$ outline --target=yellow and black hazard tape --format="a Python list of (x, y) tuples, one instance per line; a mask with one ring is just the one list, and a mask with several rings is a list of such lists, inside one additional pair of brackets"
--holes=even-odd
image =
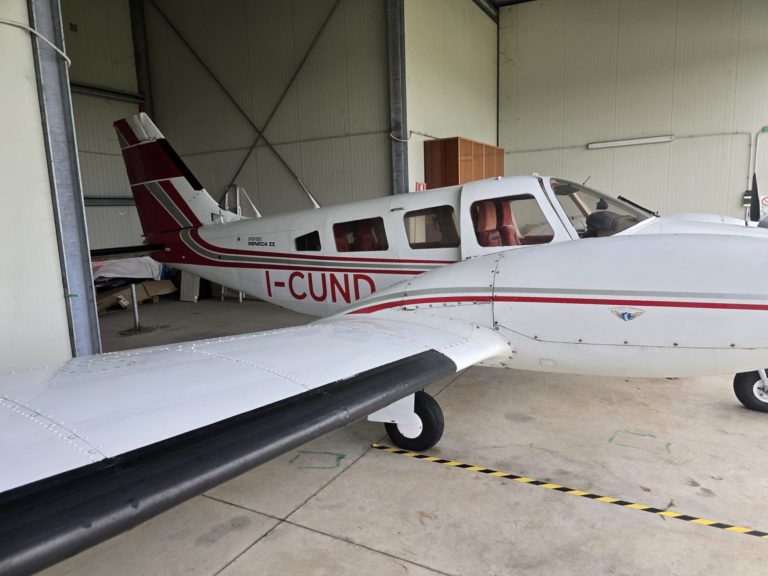
[(759, 537), (768, 540), (768, 532), (761, 531), (683, 514), (666, 509), (661, 509), (645, 505), (574, 489), (559, 485), (509, 473), (441, 458), (421, 453), (394, 448), (375, 443), (371, 446), (376, 449), (417, 459), (489, 475), (568, 494), (632, 509), (650, 513), (667, 518), (672, 518), (696, 524), (717, 528), (731, 532)]

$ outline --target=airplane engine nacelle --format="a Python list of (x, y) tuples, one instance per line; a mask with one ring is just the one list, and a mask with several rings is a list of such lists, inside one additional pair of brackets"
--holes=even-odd
[(497, 329), (512, 342), (518, 353), (512, 367), (535, 370), (627, 376), (666, 376), (738, 372), (768, 365), (768, 333), (764, 328), (768, 313), (768, 271), (759, 264), (768, 258), (768, 243), (765, 239), (701, 235), (650, 235), (596, 239), (505, 252), (499, 262), (493, 293), (493, 318)]

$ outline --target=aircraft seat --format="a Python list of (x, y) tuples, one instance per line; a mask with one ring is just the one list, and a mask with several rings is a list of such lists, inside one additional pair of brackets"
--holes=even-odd
[(372, 224), (370, 220), (363, 220), (358, 222), (355, 234), (355, 251), (370, 251), (379, 249), (378, 243), (375, 237)]
[(500, 233), (502, 240), (504, 246), (516, 246), (522, 243), (516, 227), (509, 200), (502, 200), (498, 203), (500, 209), (498, 214), (499, 218), (498, 229)]
[(496, 205), (493, 200), (486, 200), (476, 204), (477, 208), (476, 233), (478, 242), (481, 246), (490, 247), (502, 246), (502, 239), (501, 234), (497, 228), (497, 222)]
[(336, 248), (338, 252), (348, 252), (350, 249), (349, 242), (347, 238), (347, 231), (345, 226), (337, 225), (333, 225)]

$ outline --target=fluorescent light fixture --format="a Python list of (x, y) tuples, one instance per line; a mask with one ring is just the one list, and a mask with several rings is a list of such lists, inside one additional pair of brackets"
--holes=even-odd
[(673, 135), (664, 135), (662, 136), (657, 136), (641, 138), (619, 140), (599, 142), (589, 143), (587, 145), (587, 149), (599, 149), (616, 147), (629, 146), (648, 144), (670, 142), (674, 140)]

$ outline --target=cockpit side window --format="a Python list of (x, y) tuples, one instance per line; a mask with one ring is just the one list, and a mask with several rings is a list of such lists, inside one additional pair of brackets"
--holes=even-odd
[(514, 196), (482, 200), (473, 203), (470, 208), (477, 241), (480, 246), (489, 247), (525, 245), (548, 243), (554, 239), (554, 232), (541, 209), (536, 199), (531, 195), (525, 194)]

